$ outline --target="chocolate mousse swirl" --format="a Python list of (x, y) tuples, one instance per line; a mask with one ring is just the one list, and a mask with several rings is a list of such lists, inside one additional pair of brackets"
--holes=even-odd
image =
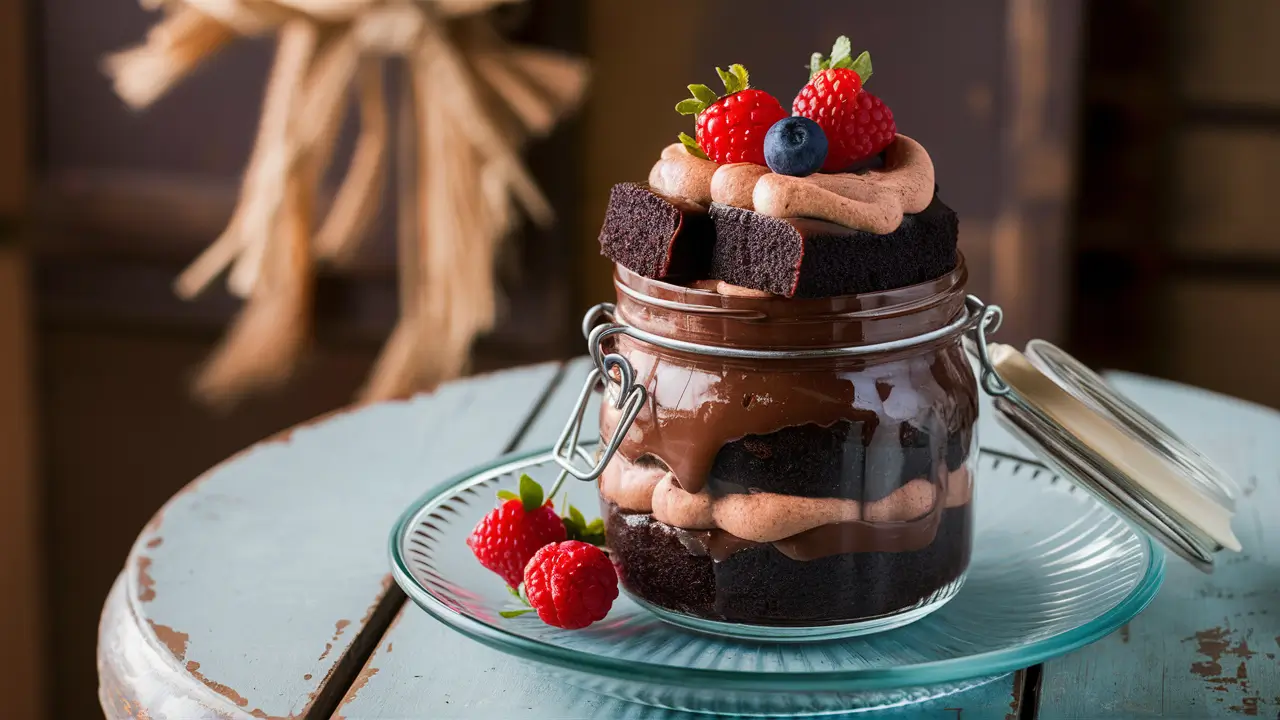
[(934, 194), (935, 178), (932, 160), (921, 144), (899, 133), (886, 150), (884, 168), (858, 173), (815, 174), (803, 178), (772, 173), (768, 168), (748, 163), (722, 165), (690, 155), (680, 144), (668, 146), (650, 172), (649, 183), (659, 191), (704, 205), (714, 202), (741, 208), (778, 218), (813, 218), (876, 234), (888, 234), (897, 230), (906, 214), (920, 213), (928, 206)]

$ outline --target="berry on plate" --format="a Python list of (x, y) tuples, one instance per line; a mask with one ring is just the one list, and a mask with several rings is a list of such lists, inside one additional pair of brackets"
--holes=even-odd
[(467, 539), (467, 544), (483, 566), (499, 575), (513, 588), (521, 584), (525, 566), (539, 549), (550, 544), (564, 541), (567, 537), (565, 525), (554, 509), (549, 498), (544, 504), (542, 487), (527, 475), (521, 475), (518, 496), (508, 491), (499, 491), (500, 505), (481, 519)]
[(810, 62), (811, 78), (795, 98), (792, 108), (794, 114), (814, 120), (825, 131), (829, 145), (826, 160), (821, 169), (826, 172), (840, 172), (883, 151), (896, 135), (896, 125), (891, 111), (881, 100), (863, 88), (872, 73), (871, 60), (865, 51), (856, 58), (852, 56), (849, 39), (842, 35), (834, 44), (830, 59), (815, 52)]
[(822, 128), (814, 121), (804, 117), (789, 117), (776, 122), (765, 135), (765, 157), (767, 165), (774, 173), (802, 177), (818, 171), (824, 163), (828, 150), (828, 141)]
[[(570, 540), (543, 547), (537, 552), (525, 568), (524, 585), (527, 602), (543, 621), (553, 626), (566, 629), (580, 629), (604, 618), (618, 595), (618, 578), (612, 562), (600, 548), (582, 541)], [(523, 611), (502, 614), (511, 617)]]
[(748, 72), (741, 64), (733, 64), (728, 71), (716, 69), (725, 85), (726, 95), (721, 97), (705, 85), (696, 84), (687, 86), (694, 97), (680, 101), (675, 109), (683, 115), (696, 115), (696, 140), (681, 132), (680, 138), (690, 152), (700, 157), (705, 157), (719, 164), (749, 162), (765, 166), (764, 147), (765, 134), (774, 123), (787, 116), (787, 112), (776, 98), (763, 91), (750, 88)]

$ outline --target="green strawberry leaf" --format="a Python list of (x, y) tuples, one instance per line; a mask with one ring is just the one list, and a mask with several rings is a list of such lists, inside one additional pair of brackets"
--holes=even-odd
[(702, 84), (692, 84), (687, 86), (693, 97), (707, 105), (714, 103), (719, 99), (719, 96), (707, 86)]
[(500, 611), (500, 616), (509, 619), (518, 617), (534, 611), (532, 608), (525, 608), (521, 609)]
[(833, 68), (845, 68), (849, 67), (852, 60), (852, 49), (850, 39), (846, 36), (842, 35), (838, 37), (833, 45), (828, 67)]
[(571, 505), (569, 508), (569, 514), (571, 519), (575, 526), (585, 531), (587, 527), (587, 523), (582, 513), (575, 507)]
[(511, 586), (507, 586), (508, 592), (515, 597), (523, 601), (524, 599), (521, 594), (520, 590), (515, 587)]
[(543, 506), (544, 496), (542, 487), (527, 474), (522, 474), (519, 481), (520, 498), (526, 512), (532, 512)]
[(678, 135), (680, 140), (690, 154), (701, 159), (709, 159), (705, 152), (701, 149), (696, 140), (686, 133), (682, 132)]
[(857, 73), (864, 86), (872, 75), (872, 68), (871, 59), (868, 51), (863, 51), (859, 56), (850, 63), (849, 67)]
[(810, 78), (816, 75), (823, 70), (827, 68), (827, 64), (821, 52), (815, 52), (811, 55), (809, 67), (810, 73)]
[(604, 524), (602, 518), (597, 518), (586, 526), (586, 532), (589, 534), (593, 534), (597, 533), (602, 534), (604, 533)]
[(683, 115), (697, 115), (707, 108), (707, 104), (695, 98), (687, 98), (678, 102), (675, 107), (676, 111)]
[(736, 63), (730, 66), (730, 71), (738, 80), (738, 90), (744, 90), (749, 88), (749, 74), (745, 67), (741, 64)]
[(519, 499), (519, 496), (515, 493), (509, 490), (501, 490), (497, 493), (498, 499), (505, 501), (515, 499)]
[(726, 95), (732, 94), (742, 89), (741, 87), (737, 87), (738, 83), (738, 79), (730, 72), (721, 69), (717, 66), (716, 71), (725, 87)]

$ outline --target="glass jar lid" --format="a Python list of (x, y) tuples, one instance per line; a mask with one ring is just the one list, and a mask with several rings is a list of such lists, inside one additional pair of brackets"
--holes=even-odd
[(1061, 349), (1043, 340), (1032, 340), (1023, 353), (1008, 345), (986, 343), (985, 337), (998, 323), (999, 312), (996, 308), (992, 324), (984, 321), (974, 334), (984, 389), (993, 396), (998, 421), (1026, 444), (1040, 459), (1204, 572), (1212, 572), (1216, 552), (1225, 549), (1238, 551), (1242, 548), (1230, 525), (1239, 491), (1236, 483), (1212, 462), (1124, 396), (1114, 391), (1101, 377)]

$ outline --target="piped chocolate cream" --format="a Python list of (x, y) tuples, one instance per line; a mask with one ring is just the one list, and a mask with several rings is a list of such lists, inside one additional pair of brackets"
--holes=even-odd
[(889, 234), (899, 227), (905, 215), (923, 211), (933, 199), (935, 184), (934, 166), (926, 150), (914, 140), (899, 133), (886, 149), (884, 167), (859, 173), (821, 173), (800, 177), (775, 174), (765, 167), (748, 163), (721, 165), (692, 155), (679, 143), (666, 148), (650, 173), (649, 183), (661, 192), (705, 205), (715, 202), (778, 218), (807, 218), (827, 221), (847, 228), (878, 234)]

